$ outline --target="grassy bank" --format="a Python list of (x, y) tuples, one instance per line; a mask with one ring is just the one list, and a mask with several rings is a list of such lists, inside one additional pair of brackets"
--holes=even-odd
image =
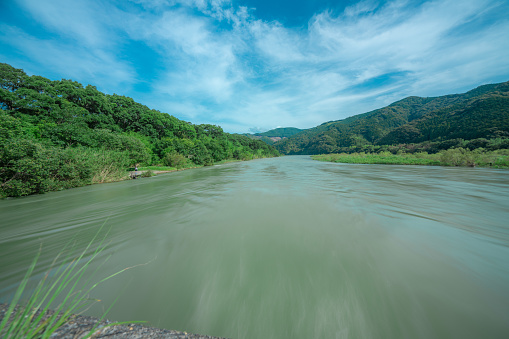
[[(130, 160), (125, 152), (80, 148), (72, 148), (62, 149), (36, 143), (30, 140), (17, 140), (3, 145), (0, 149), (0, 198), (25, 196), (32, 194), (38, 194), (94, 184), (115, 182), (132, 179), (135, 168), (130, 166)], [(173, 155), (171, 165), (160, 164), (138, 167), (138, 177), (149, 177), (164, 172), (170, 172), (219, 164), (255, 159), (257, 158), (247, 158), (243, 160), (235, 159), (227, 159), (213, 162), (203, 165), (194, 163), (189, 159), (179, 155)]]
[(348, 154), (344, 153), (338, 154), (333, 154), (313, 155), (311, 159), (322, 161), (344, 163), (371, 164), (420, 165), (451, 166), (458, 166), (504, 168), (509, 168), (509, 150), (506, 149), (494, 151), (486, 151), (479, 149), (471, 151), (467, 149), (458, 148), (443, 151), (433, 154), (429, 154), (425, 152), (413, 153), (401, 153), (393, 154), (389, 152), (371, 153), (356, 153)]
[[(189, 164), (188, 166), (182, 167), (163, 166), (159, 165), (151, 166), (146, 166), (138, 167), (138, 171), (144, 172), (147, 171), (151, 171), (156, 174), (159, 172), (171, 172), (188, 169), (199, 168), (203, 167), (204, 166), (200, 165)], [(133, 167), (130, 171), (134, 171)]]
[[(151, 171), (156, 174), (159, 172), (172, 172), (181, 170), (198, 168), (205, 167), (202, 165), (197, 165), (189, 162), (181, 166), (171, 167), (173, 166), (161, 166), (163, 165), (146, 166), (138, 167), (138, 171)], [(231, 160), (224, 160), (218, 161), (213, 163), (213, 165), (217, 165), (235, 162), (240, 162), (245, 160), (229, 159)], [(134, 168), (131, 168), (130, 171), (134, 171)]]

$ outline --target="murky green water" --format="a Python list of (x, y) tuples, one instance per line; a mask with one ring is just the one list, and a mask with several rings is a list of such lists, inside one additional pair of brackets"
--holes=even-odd
[(43, 254), (37, 273), (42, 273), (67, 241), (75, 235), (80, 244), (86, 244), (104, 222), (112, 229), (108, 238), (111, 242), (102, 257), (113, 254), (97, 275), (103, 276), (140, 263), (150, 263), (130, 270), (100, 286), (91, 296), (104, 300), (86, 313), (97, 316), (119, 296), (108, 317), (115, 320), (146, 320), (153, 326), (233, 338), (508, 338), (509, 332), (509, 171), (487, 169), (335, 164), (316, 162), (306, 157), (285, 157), (224, 165), (163, 175), (148, 179), (93, 186), (38, 196), (0, 201), (1, 230), (0, 251), (0, 290), (4, 301), (20, 279), (42, 242)]

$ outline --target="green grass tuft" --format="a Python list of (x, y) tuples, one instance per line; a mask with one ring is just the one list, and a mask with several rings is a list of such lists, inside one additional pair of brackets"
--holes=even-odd
[[(85, 272), (90, 265), (106, 247), (105, 241), (107, 234), (102, 238), (90, 257), (85, 259), (86, 254), (91, 251), (104, 225), (103, 225), (83, 251), (73, 258), (72, 254), (73, 246), (66, 245), (60, 253), (54, 260), (50, 268), (39, 282), (34, 290), (27, 297), (27, 301), (21, 305), (22, 298), (26, 293), (25, 289), (35, 268), (41, 253), (41, 248), (35, 257), (18, 287), (3, 319), (0, 325), (0, 338), (49, 338), (59, 328), (69, 320), (72, 315), (88, 308), (99, 300), (89, 298), (90, 292), (101, 283), (131, 268), (127, 268), (112, 274), (96, 283), (90, 284), (90, 277), (83, 282)], [(61, 256), (66, 257), (57, 268), (53, 278), (48, 277)], [(50, 317), (45, 317), (46, 312), (51, 309), (55, 311)], [(101, 320), (104, 318), (113, 305), (103, 314)], [(89, 336), (96, 329), (90, 331)], [(57, 305), (57, 300), (61, 300)]]

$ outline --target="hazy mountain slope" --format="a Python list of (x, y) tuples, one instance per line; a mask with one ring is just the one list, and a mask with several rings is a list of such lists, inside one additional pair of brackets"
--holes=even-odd
[(424, 98), (414, 96), (403, 99), (383, 108), (341, 120), (328, 122), (314, 128), (308, 129), (286, 139), (277, 142), (273, 145), (285, 154), (315, 154), (336, 152), (341, 147), (359, 146), (369, 144), (379, 144), (411, 143), (429, 140), (444, 140), (455, 138), (474, 139), (472, 138), (502, 136), (509, 132), (509, 128), (507, 124), (507, 97), (509, 93), (509, 82), (498, 84), (493, 84), (481, 86), (466, 93), (436, 97)]
[(292, 136), (304, 130), (292, 127), (286, 127), (284, 128), (278, 128), (261, 133), (257, 133), (253, 134), (256, 136), (275, 137), (279, 137), (283, 138)]
[(291, 127), (287, 127), (283, 128), (278, 128), (270, 130), (265, 132), (252, 134), (248, 133), (242, 134), (248, 137), (255, 140), (260, 140), (270, 145), (272, 145), (276, 142), (280, 140), (294, 135), (304, 130), (292, 127)]
[(465, 103), (454, 105), (446, 108), (433, 111), (426, 114), (419, 119), (414, 120), (393, 130), (376, 142), (379, 144), (415, 143), (426, 141), (455, 139), (460, 138), (467, 140), (479, 138), (509, 137), (509, 87), (507, 83), (505, 91), (488, 93), (477, 97), (473, 97)]

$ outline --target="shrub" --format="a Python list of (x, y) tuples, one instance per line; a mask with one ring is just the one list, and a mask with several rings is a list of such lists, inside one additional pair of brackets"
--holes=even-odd
[(140, 175), (140, 177), (150, 177), (155, 176), (155, 174), (152, 170), (148, 169), (150, 170), (143, 171)]
[(129, 166), (130, 160), (128, 152), (121, 152), (80, 148), (70, 148), (62, 149), (57, 147), (45, 145), (32, 140), (22, 139), (13, 139), (0, 145), (0, 196), (23, 196), (31, 194), (41, 193), (92, 184), (119, 180), (126, 176), (125, 168)]
[(475, 157), (473, 153), (461, 147), (456, 149), (451, 149), (444, 151), (440, 152), (440, 160), (444, 165), (451, 166), (471, 166), (471, 167), (475, 166)]
[(163, 161), (163, 165), (171, 167), (174, 167), (178, 169), (185, 167), (188, 163), (188, 159), (179, 153), (175, 151), (168, 153), (164, 156)]

